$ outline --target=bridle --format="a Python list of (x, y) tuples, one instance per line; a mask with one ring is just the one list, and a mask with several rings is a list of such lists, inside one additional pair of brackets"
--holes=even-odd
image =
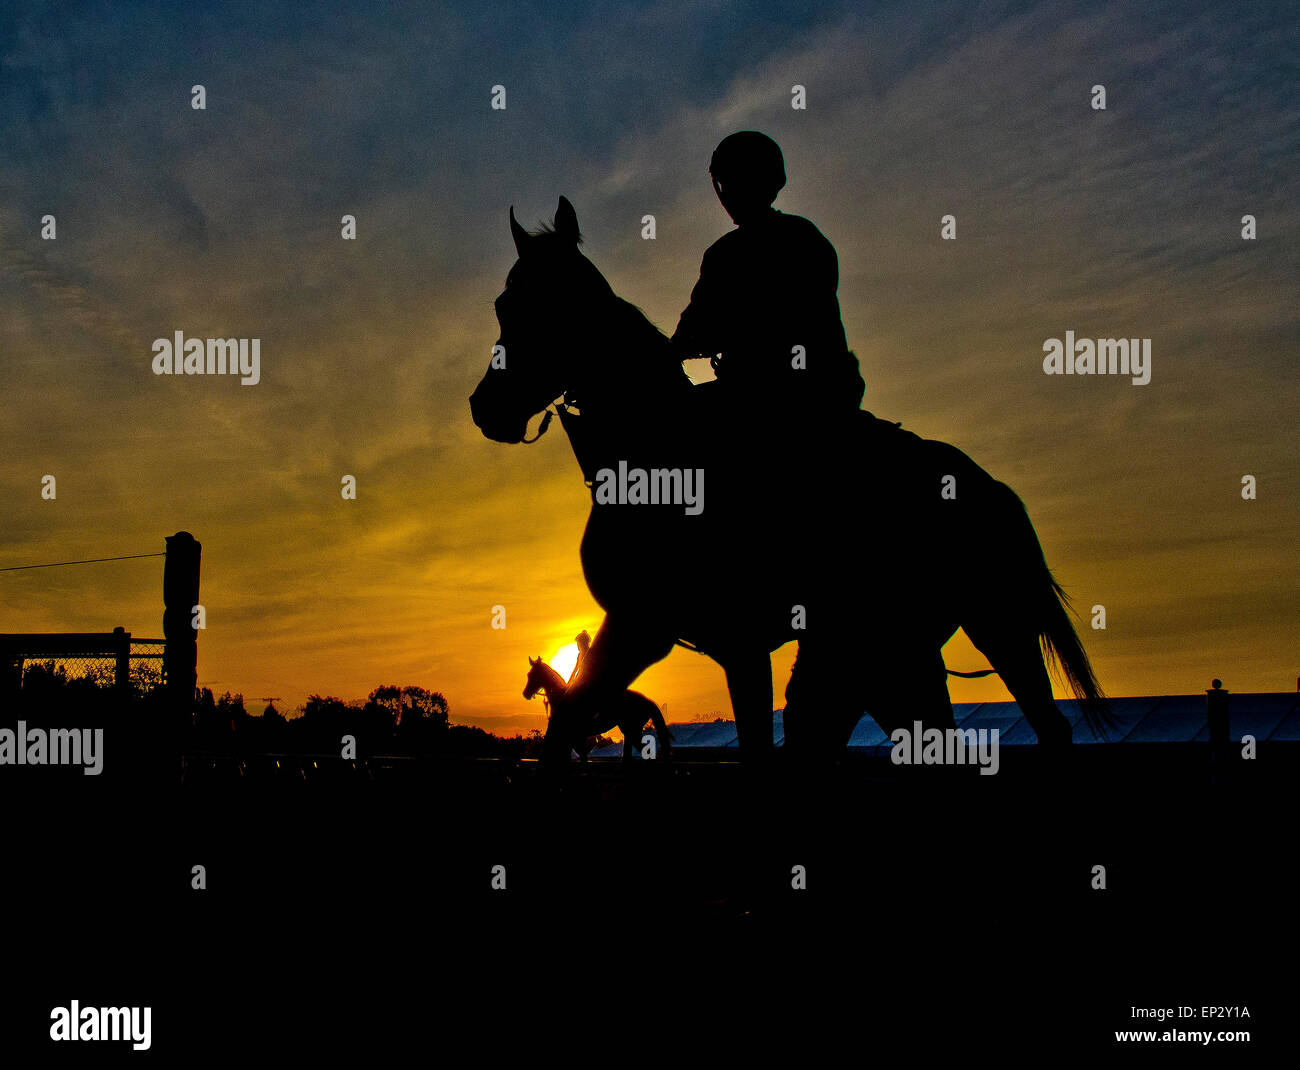
[(522, 444), (532, 444), (539, 440), (548, 429), (554, 417), (560, 414), (560, 409), (569, 415), (574, 415), (574, 404), (569, 398), (567, 390), (559, 401), (547, 406), (537, 432), (532, 438), (525, 437), (521, 440)]

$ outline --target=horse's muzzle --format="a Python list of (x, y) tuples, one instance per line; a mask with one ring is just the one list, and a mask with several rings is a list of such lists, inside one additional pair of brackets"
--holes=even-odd
[(515, 444), (522, 442), (527, 432), (527, 418), (512, 418), (493, 411), (484, 401), (480, 386), (469, 398), (472, 420), (487, 438), (496, 442)]

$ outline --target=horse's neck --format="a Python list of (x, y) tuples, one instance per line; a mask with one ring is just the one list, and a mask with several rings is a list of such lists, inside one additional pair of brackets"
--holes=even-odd
[(682, 369), (680, 360), (674, 360), (668, 340), (639, 310), (611, 292), (611, 296), (602, 302), (592, 333), (593, 342), (581, 362), (583, 382), (576, 385), (575, 392), (579, 408), (613, 429), (629, 418), (659, 410), (672, 396), (690, 388), (690, 381)]
[(556, 669), (547, 664), (542, 664), (539, 669), (542, 680), (541, 688), (546, 694), (549, 701), (554, 702), (564, 699), (567, 689), (567, 685)]
[(611, 297), (597, 318), (593, 337), (601, 339), (580, 358), (581, 371), (572, 391), (581, 417), (563, 421), (576, 457), (588, 481), (594, 480), (597, 469), (610, 466), (615, 459), (625, 459), (642, 454), (668, 430), (662, 423), (664, 412), (680, 411), (691, 385), (678, 360), (674, 360), (668, 340), (633, 307), (617, 297)]

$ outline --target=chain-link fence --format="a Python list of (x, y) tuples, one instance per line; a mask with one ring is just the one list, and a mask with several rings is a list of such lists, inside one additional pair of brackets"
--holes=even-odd
[[(5, 636), (0, 644), (0, 660), (4, 660), (5, 678), (23, 690), (74, 687), (91, 687), (108, 690), (122, 684), (137, 696), (143, 696), (162, 686), (164, 679), (164, 640), (136, 639), (118, 634), (110, 644), (70, 634), (65, 643), (58, 643), (59, 637), (51, 635), (34, 637), (38, 641), (26, 642), (20, 636)], [(56, 653), (51, 646), (59, 646)]]

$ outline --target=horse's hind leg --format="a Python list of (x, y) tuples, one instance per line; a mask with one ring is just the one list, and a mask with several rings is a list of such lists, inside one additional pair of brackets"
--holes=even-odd
[(940, 649), (919, 642), (900, 650), (887, 648), (878, 652), (877, 669), (869, 669), (860, 697), (868, 712), (888, 737), (901, 728), (911, 733), (918, 721), (924, 731), (932, 728), (944, 731), (955, 728), (955, 721), (947, 685), (947, 674)]
[(1016, 701), (1021, 711), (1037, 734), (1039, 744), (1051, 747), (1060, 746), (1071, 743), (1071, 728), (1068, 720), (1055, 704), (1049, 675), (1045, 666), (1038, 637), (1022, 627), (994, 619), (962, 625), (968, 637), (978, 650), (986, 656)]
[(888, 736), (901, 727), (911, 732), (917, 720), (923, 727), (944, 730), (955, 727), (941, 651), (921, 640), (900, 646), (868, 644), (870, 659), (864, 667), (861, 649), (844, 645), (802, 644), (786, 692), (785, 745), (794, 761), (825, 764), (843, 753), (865, 711)]
[[(659, 707), (649, 698), (637, 691), (627, 691), (623, 701), (625, 708), (620, 724), (624, 731), (625, 739), (634, 741), (633, 752), (638, 748), (645, 749), (648, 742), (653, 742), (653, 749), (647, 757), (666, 760), (670, 755), (670, 735)], [(652, 741), (647, 732), (647, 726), (653, 726), (656, 735)], [(630, 752), (628, 757), (635, 757)]]

